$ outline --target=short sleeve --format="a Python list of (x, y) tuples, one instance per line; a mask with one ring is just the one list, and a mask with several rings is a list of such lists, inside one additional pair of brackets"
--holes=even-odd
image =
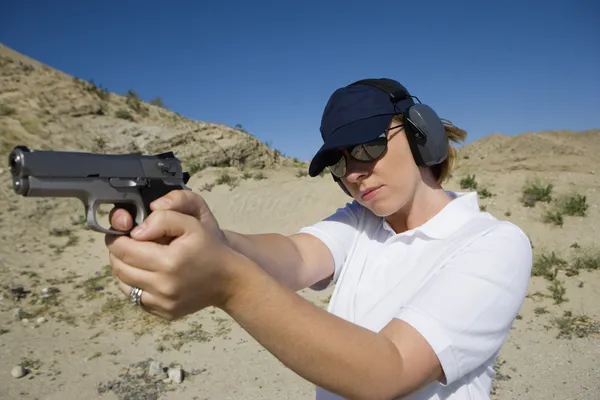
[(440, 360), (446, 379), (444, 384), (449, 385), (481, 366), (500, 349), (507, 337), (526, 296), (532, 267), (532, 248), (528, 237), (514, 224), (503, 222), (449, 260), (443, 268), (408, 302), (399, 311), (395, 317), (405, 321), (419, 331), (430, 344)]
[(337, 209), (335, 213), (324, 219), (312, 225), (300, 229), (298, 233), (304, 233), (313, 235), (322, 241), (329, 249), (334, 260), (335, 269), (332, 279), (326, 279), (309, 287), (314, 290), (323, 290), (337, 281), (339, 275), (348, 255), (358, 231), (358, 227), (362, 210), (362, 205), (354, 201), (341, 208)]

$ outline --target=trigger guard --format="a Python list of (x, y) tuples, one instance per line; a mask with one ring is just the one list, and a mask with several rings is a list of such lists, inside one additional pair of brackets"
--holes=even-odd
[(86, 216), (87, 226), (91, 229), (97, 232), (108, 234), (116, 235), (120, 235), (120, 236), (129, 234), (125, 231), (119, 231), (102, 227), (98, 222), (96, 218), (96, 206), (102, 203), (96, 202), (91, 205), (85, 205)]
[(123, 202), (115, 204), (115, 207), (127, 210), (132, 216), (133, 220), (131, 229), (127, 231), (121, 231), (102, 227), (98, 222), (96, 218), (96, 213), (97, 209), (100, 204), (111, 203), (109, 202), (104, 202), (97, 200), (90, 205), (86, 205), (86, 214), (87, 224), (89, 228), (97, 232), (115, 235), (128, 235), (131, 230), (132, 229), (143, 222), (147, 216), (144, 208), (139, 206), (137, 202)]

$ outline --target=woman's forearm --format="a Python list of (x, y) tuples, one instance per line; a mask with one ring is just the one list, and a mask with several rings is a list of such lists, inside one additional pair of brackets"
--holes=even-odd
[(231, 248), (247, 257), (279, 282), (292, 290), (296, 291), (304, 288), (300, 281), (300, 275), (303, 268), (303, 260), (298, 250), (289, 237), (277, 233), (257, 234), (241, 234), (233, 231), (223, 230), (228, 243)]
[(388, 338), (349, 322), (327, 312), (277, 283), (250, 260), (238, 255), (235, 260), (238, 278), (235, 293), (222, 308), (262, 345), (290, 369), (312, 383), (349, 399), (389, 399), (397, 395), (402, 377), (402, 359), (398, 350)]

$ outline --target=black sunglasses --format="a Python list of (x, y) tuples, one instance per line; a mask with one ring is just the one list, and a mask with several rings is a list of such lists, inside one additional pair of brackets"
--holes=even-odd
[[(355, 160), (361, 162), (372, 162), (377, 160), (383, 156), (387, 149), (388, 138), (387, 133), (388, 131), (404, 126), (401, 124), (387, 129), (378, 137), (374, 140), (346, 148), (349, 155)], [(347, 172), (347, 165), (346, 154), (342, 150), (338, 150), (333, 153), (327, 166), (330, 172), (337, 178), (341, 178), (345, 176)]]

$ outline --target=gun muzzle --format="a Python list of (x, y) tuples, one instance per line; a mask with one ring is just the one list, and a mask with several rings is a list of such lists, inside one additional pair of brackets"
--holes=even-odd
[(29, 190), (29, 182), (27, 177), (23, 177), (22, 175), (25, 158), (25, 153), (31, 152), (28, 148), (24, 146), (18, 146), (13, 149), (9, 155), (8, 160), (9, 167), (12, 175), (13, 184), (13, 188), (16, 193), (21, 195), (25, 195)]

